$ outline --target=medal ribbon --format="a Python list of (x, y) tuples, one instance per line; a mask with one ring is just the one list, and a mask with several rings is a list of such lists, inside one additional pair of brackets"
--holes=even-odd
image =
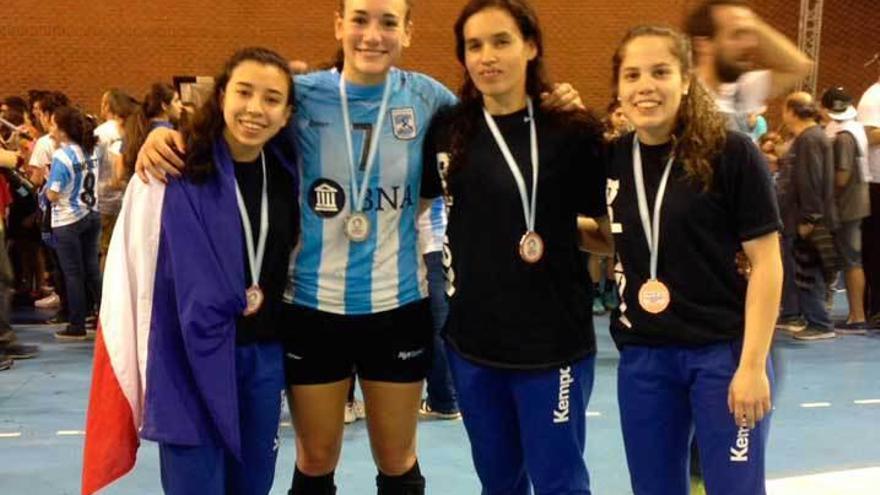
[(357, 213), (362, 211), (370, 176), (375, 160), (379, 138), (382, 132), (382, 128), (390, 97), (391, 77), (386, 76), (385, 85), (377, 119), (370, 137), (367, 160), (364, 173), (359, 188), (356, 181), (356, 166), (353, 149), (353, 140), (351, 134), (351, 120), (344, 76), (340, 74), (339, 90), (342, 109), (344, 127), (351, 177), (352, 210)]
[(654, 204), (653, 227), (649, 215), (643, 173), (643, 168), (638, 138), (634, 135), (633, 148), (633, 171), (641, 221), (650, 252), (650, 280), (657, 280), (658, 255), (659, 249), (661, 208), (674, 158), (671, 155), (665, 167), (656, 195)]
[(530, 140), (532, 171), (532, 187), (531, 204), (529, 204), (528, 194), (522, 173), (494, 119), (484, 106), (483, 112), (486, 122), (496, 141), (514, 178), (521, 197), (523, 213), (526, 226), (528, 232), (534, 232), (536, 220), (536, 202), (537, 196), (539, 164), (537, 135), (532, 100), (528, 99), (527, 104), (530, 126)]
[(237, 203), (243, 227), (250, 271), (253, 285), (258, 286), (260, 278), (260, 273), (265, 252), (268, 232), (269, 228), (268, 211), (267, 176), (265, 155), (261, 150), (262, 176), (262, 190), (260, 214), (260, 228), (258, 244), (256, 250), (254, 249), (253, 230), (244, 200), (237, 182), (235, 181)]

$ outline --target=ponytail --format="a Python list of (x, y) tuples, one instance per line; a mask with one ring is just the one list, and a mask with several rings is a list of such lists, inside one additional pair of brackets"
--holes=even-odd
[(53, 114), (56, 126), (67, 135), (70, 140), (81, 147), (85, 155), (91, 155), (97, 143), (97, 138), (94, 133), (96, 126), (94, 120), (79, 110), (74, 108), (65, 106), (56, 109)]

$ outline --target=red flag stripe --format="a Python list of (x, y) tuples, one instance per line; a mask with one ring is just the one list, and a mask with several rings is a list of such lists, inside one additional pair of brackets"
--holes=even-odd
[(99, 325), (95, 347), (92, 381), (87, 417), (82, 484), (82, 494), (91, 495), (127, 473), (134, 467), (139, 440), (134, 424), (133, 413), (129, 402), (123, 393), (109, 358), (102, 331)]

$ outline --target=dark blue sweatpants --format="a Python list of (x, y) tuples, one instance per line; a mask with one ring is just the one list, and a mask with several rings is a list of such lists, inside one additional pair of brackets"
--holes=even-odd
[[(707, 493), (714, 495), (765, 495), (765, 450), (771, 417), (766, 417), (751, 430), (738, 426), (728, 408), (728, 388), (738, 365), (741, 352), (741, 340), (693, 348), (628, 346), (622, 349), (618, 373), (618, 395), (622, 428), (633, 491), (635, 495), (687, 495), (689, 491), (689, 451), (691, 435), (695, 431)], [(774, 379), (770, 362), (767, 371), (772, 387)]]
[(592, 356), (562, 368), (545, 371), (517, 371), (487, 367), (468, 361), (450, 347), (448, 351), (449, 362), (458, 395), (459, 405), (470, 441), (474, 464), (483, 488), (482, 495), (531, 495), (533, 486), (536, 495), (589, 495), (589, 477), (584, 458), (586, 435), (586, 411), (593, 384), (595, 360)]
[(243, 495), (267, 495), (273, 484), (278, 446), (278, 432), (282, 394), (284, 387), (283, 352), (279, 343), (239, 346), (236, 350), (236, 363), (241, 440), (243, 460), (239, 463), (222, 445), (185, 446), (161, 443), (159, 447), (162, 485), (166, 495), (212, 494)]

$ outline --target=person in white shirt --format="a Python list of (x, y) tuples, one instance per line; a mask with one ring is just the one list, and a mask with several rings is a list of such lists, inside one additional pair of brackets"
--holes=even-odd
[(787, 93), (812, 70), (812, 61), (787, 38), (756, 15), (745, 0), (705, 0), (689, 14), (685, 24), (686, 31), (692, 40), (695, 70), (699, 78), (714, 96), (720, 111), (728, 117), (730, 129), (749, 133), (748, 119), (749, 113), (757, 112), (766, 104), (766, 100)]
[(880, 79), (862, 95), (857, 108), (859, 122), (863, 124), (868, 137), (869, 151), (868, 157), (870, 177), (869, 192), (871, 206), (870, 216), (863, 220), (862, 231), (863, 267), (866, 279), (866, 300), (865, 308), (868, 321), (876, 326), (880, 317)]
[(122, 197), (127, 181), (125, 176), (122, 152), (123, 126), (126, 118), (133, 113), (136, 107), (135, 100), (129, 95), (118, 89), (112, 89), (105, 92), (101, 101), (101, 116), (104, 122), (95, 129), (94, 133), (108, 154), (107, 160), (102, 160), (98, 172), (98, 182), (97, 193), (100, 200), (98, 204), (101, 217), (101, 234), (100, 245), (101, 267), (108, 248), (110, 239), (117, 216), (121, 207)]

